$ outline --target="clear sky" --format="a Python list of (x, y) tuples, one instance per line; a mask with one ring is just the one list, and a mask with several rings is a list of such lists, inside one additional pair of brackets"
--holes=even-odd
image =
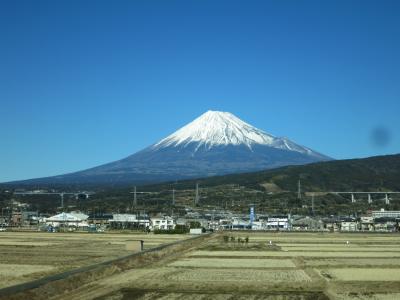
[(123, 158), (161, 139), (209, 109), (232, 112), (243, 120), (276, 136), (285, 136), (294, 141), (337, 159), (362, 157), (400, 152), (400, 1), (300, 1), (237, 1), (233, 0), (131, 1), (37, 1), (1, 0), (0, 6), (0, 182), (4, 181), (54, 175), (75, 171)]

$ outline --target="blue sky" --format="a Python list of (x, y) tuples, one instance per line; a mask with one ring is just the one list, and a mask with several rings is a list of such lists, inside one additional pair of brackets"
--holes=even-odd
[(2, 0), (0, 4), (0, 182), (4, 181), (54, 175), (83, 169), (125, 157), (161, 139), (209, 109), (231, 112), (253, 125), (277, 136), (286, 136), (296, 142), (338, 159), (362, 157), (400, 152), (400, 1), (394, 1), (189, 1), (36, 1)]

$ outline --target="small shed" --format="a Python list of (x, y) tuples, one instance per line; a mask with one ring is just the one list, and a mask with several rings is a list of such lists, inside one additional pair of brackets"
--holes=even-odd
[(131, 240), (126, 242), (126, 250), (135, 252), (139, 252), (143, 251), (144, 240)]
[(190, 230), (190, 234), (193, 235), (198, 235), (202, 234), (202, 228), (191, 228)]

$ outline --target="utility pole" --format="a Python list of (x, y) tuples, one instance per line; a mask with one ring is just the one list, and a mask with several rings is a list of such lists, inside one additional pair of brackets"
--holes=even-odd
[(299, 178), (298, 183), (298, 196), (297, 194), (298, 199), (301, 199), (301, 182)]
[(63, 212), (64, 210), (64, 193), (62, 193), (60, 194), (61, 198), (61, 208)]
[(311, 202), (312, 206), (312, 214), (314, 217), (314, 193), (312, 193), (312, 200), (311, 198), (312, 204)]
[(136, 207), (137, 205), (137, 193), (136, 186), (134, 186), (134, 194), (133, 207)]
[(175, 189), (173, 189), (172, 192), (172, 205), (175, 206)]

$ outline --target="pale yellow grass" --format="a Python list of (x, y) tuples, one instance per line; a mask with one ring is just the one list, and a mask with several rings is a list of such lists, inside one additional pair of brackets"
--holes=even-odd
[(38, 265), (16, 264), (0, 264), (0, 288), (31, 280), (29, 279), (31, 278), (27, 275), (31, 275), (39, 273), (44, 273), (52, 271), (55, 269), (53, 266), (43, 265)]
[(400, 259), (392, 258), (336, 258), (332, 259), (328, 258), (324, 259), (322, 258), (309, 258), (311, 259), (306, 258), (304, 262), (306, 266), (337, 266), (341, 265), (350, 266), (363, 266), (361, 267), (370, 266), (388, 266), (386, 267), (395, 266), (400, 266)]
[(302, 251), (304, 252), (296, 251), (195, 251), (190, 254), (191, 257), (205, 256), (232, 257), (272, 257), (333, 257), (396, 257), (400, 257), (400, 252), (375, 252), (353, 251), (342, 252), (342, 251), (331, 252), (313, 251)]
[(17, 277), (21, 276), (38, 272), (45, 272), (54, 269), (54, 267), (53, 266), (45, 265), (36, 265), (16, 264), (0, 264), (0, 276), (10, 276)]
[(207, 269), (181, 269), (181, 271), (172, 273), (166, 276), (168, 280), (179, 281), (186, 281), (203, 282), (207, 281), (212, 282), (262, 282), (266, 283), (277, 282), (310, 282), (311, 278), (302, 270), (271, 270), (249, 269)]
[(185, 258), (171, 263), (170, 262), (169, 266), (178, 267), (184, 267), (223, 268), (296, 268), (295, 264), (289, 259), (257, 259), (235, 258)]
[(362, 245), (350, 245), (348, 246), (344, 245), (322, 246), (320, 246), (316, 245), (311, 247), (299, 246), (300, 247), (292, 246), (289, 247), (283, 246), (280, 248), (284, 251), (320, 251), (324, 252), (329, 251), (335, 251), (333, 252), (340, 251), (345, 252), (349, 251), (368, 252), (400, 252), (400, 247), (366, 247)]
[(332, 280), (343, 281), (400, 281), (400, 269), (378, 268), (336, 268), (334, 269), (320, 270), (321, 274), (325, 273), (329, 274), (332, 278)]

